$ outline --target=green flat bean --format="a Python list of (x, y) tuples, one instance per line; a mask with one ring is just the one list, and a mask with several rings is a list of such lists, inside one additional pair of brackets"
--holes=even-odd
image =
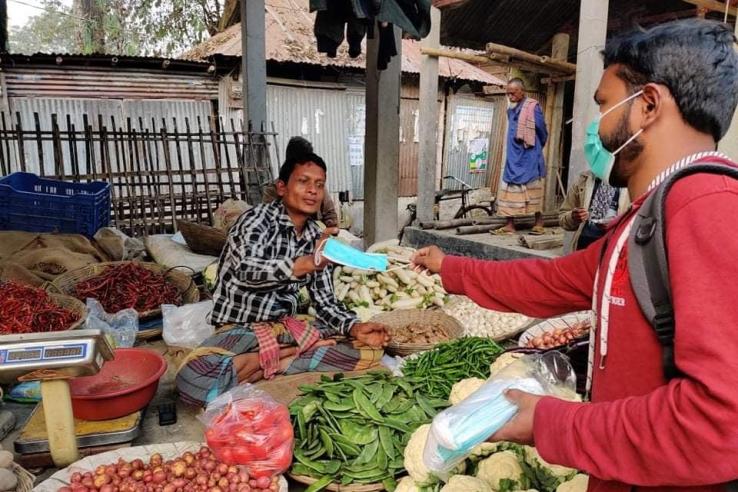
[(318, 492), (324, 489), (333, 482), (331, 476), (323, 476), (323, 477), (306, 488), (304, 492)]

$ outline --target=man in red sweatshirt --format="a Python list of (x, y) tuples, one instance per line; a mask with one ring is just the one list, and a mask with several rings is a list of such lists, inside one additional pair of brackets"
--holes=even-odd
[(483, 307), (543, 318), (593, 308), (596, 318), (591, 403), (575, 403), (513, 391), (506, 396), (520, 407), (517, 416), (491, 438), (535, 445), (546, 461), (579, 469), (591, 475), (589, 491), (671, 490), (726, 491), (738, 477), (738, 284), (738, 181), (719, 175), (695, 174), (678, 181), (669, 193), (665, 206), (666, 241), (675, 318), (675, 363), (681, 375), (666, 381), (662, 365), (661, 348), (654, 331), (640, 309), (629, 278), (627, 240), (634, 214), (648, 194), (676, 169), (698, 162), (730, 162), (715, 151), (717, 142), (726, 134), (738, 101), (738, 55), (735, 50), (735, 38), (728, 26), (701, 19), (666, 24), (610, 41), (603, 52), (606, 68), (595, 97), (602, 114), (590, 127), (586, 153), (593, 172), (617, 187), (627, 187), (634, 206), (612, 224), (607, 236), (582, 251), (553, 260), (485, 261), (444, 255), (436, 246), (419, 250), (413, 262), (441, 274), (447, 291), (467, 295)]

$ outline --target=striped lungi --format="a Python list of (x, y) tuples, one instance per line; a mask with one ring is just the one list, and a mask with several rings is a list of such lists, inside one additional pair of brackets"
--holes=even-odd
[[(207, 339), (185, 359), (177, 373), (175, 382), (181, 399), (186, 403), (203, 407), (210, 401), (238, 384), (237, 374), (234, 369), (232, 359), (237, 355), (247, 353), (257, 353), (259, 348), (258, 339), (249, 326), (235, 326), (218, 332)], [(340, 342), (333, 346), (323, 346), (300, 354), (293, 360), (284, 373), (285, 375), (307, 372), (327, 372), (365, 370), (378, 366), (384, 351), (364, 347), (358, 348), (351, 342)], [(296, 346), (296, 341), (280, 322), (273, 322), (274, 333), (280, 346)]]
[(498, 193), (497, 204), (497, 209), (498, 215), (505, 217), (513, 217), (533, 214), (542, 212), (542, 206), (544, 191), (544, 181), (541, 177), (524, 185), (511, 184), (503, 182)]

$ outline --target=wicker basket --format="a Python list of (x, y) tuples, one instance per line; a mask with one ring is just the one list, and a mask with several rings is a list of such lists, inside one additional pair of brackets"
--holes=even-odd
[(198, 254), (214, 256), (219, 256), (225, 246), (227, 238), (227, 234), (222, 230), (209, 226), (181, 220), (176, 220), (177, 228), (182, 234), (187, 244), (191, 251)]
[(78, 320), (71, 325), (66, 329), (71, 330), (76, 329), (86, 322), (87, 310), (85, 304), (73, 297), (66, 295), (49, 292), (48, 295), (55, 304), (78, 315)]
[(18, 480), (18, 483), (16, 488), (16, 492), (31, 492), (34, 487), (35, 476), (22, 467), (16, 463), (12, 463), (11, 468)]
[[(463, 336), (463, 327), (459, 324), (457, 320), (439, 310), (398, 310), (377, 315), (372, 318), (371, 322), (381, 323), (388, 326), (393, 331), (413, 323), (439, 325), (445, 329), (449, 336), (449, 341)], [(389, 354), (403, 356), (409, 355), (413, 353), (432, 349), (436, 345), (432, 343), (402, 343), (390, 342), (386, 350)]]
[[(382, 483), (355, 485), (343, 485), (332, 483), (324, 488), (324, 489), (336, 492), (373, 492), (386, 490)], [(307, 485), (311, 485), (319, 480), (317, 479), (307, 476), (291, 474), (291, 473), (287, 475), (294, 481)]]
[[(93, 264), (64, 274), (59, 276), (50, 284), (49, 288), (57, 291), (63, 294), (74, 296), (75, 287), (78, 283), (96, 276), (102, 273), (109, 267), (122, 264), (131, 263), (123, 261), (124, 262), (114, 262)], [(199, 302), (199, 291), (190, 276), (177, 270), (169, 269), (155, 263), (136, 262), (141, 266), (149, 270), (165, 275), (166, 280), (177, 288), (182, 295), (182, 305)], [(161, 315), (161, 307), (138, 314), (140, 319), (148, 319)]]

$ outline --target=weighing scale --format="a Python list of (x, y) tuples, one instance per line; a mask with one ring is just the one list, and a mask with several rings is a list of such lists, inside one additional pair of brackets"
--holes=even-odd
[[(90, 376), (98, 373), (105, 361), (113, 359), (113, 352), (105, 335), (99, 330), (70, 330), (70, 331), (11, 335), (0, 336), (0, 382), (9, 383), (20, 381), (40, 381), (42, 400), (33, 411), (15, 444), (16, 451), (27, 456), (36, 456), (35, 465), (40, 466), (39, 458), (50, 455), (55, 466), (64, 467), (80, 459), (79, 447), (102, 447), (129, 442), (137, 436), (142, 418), (140, 411), (125, 417), (108, 421), (90, 422), (74, 419), (68, 380), (75, 377)], [(47, 413), (43, 408), (54, 408)]]

